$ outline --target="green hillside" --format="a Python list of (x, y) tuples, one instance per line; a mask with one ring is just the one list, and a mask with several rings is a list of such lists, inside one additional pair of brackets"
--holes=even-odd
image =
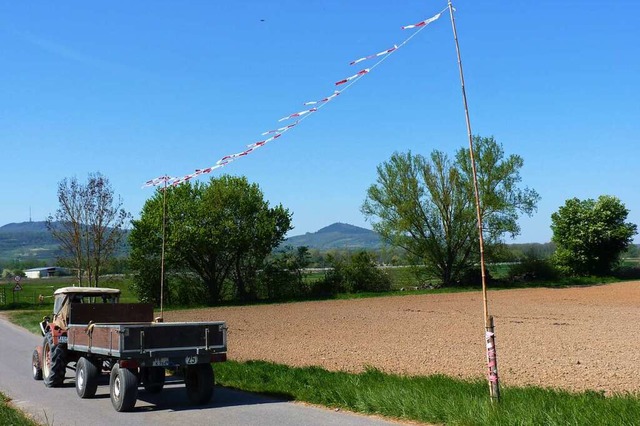
[(342, 223), (334, 223), (315, 232), (288, 238), (283, 244), (295, 247), (305, 246), (321, 250), (336, 249), (376, 249), (382, 247), (382, 242), (379, 235), (373, 231), (353, 225)]
[(11, 223), (0, 227), (0, 259), (26, 261), (55, 259), (58, 254), (58, 244), (53, 238), (47, 229), (45, 222), (24, 222), (22, 223)]
[[(55, 260), (59, 254), (58, 244), (47, 229), (45, 222), (24, 222), (22, 223), (12, 223), (0, 227), (0, 260), (39, 261)], [(352, 225), (341, 223), (334, 223), (315, 232), (288, 238), (283, 244), (296, 247), (305, 246), (321, 250), (338, 249), (376, 249), (382, 245), (379, 235), (370, 230)], [(120, 255), (124, 256), (128, 255), (128, 247), (126, 246), (120, 251)]]

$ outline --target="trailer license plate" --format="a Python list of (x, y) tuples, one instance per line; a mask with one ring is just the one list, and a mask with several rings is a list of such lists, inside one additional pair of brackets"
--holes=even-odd
[(152, 364), (154, 366), (168, 366), (169, 364), (169, 358), (165, 357), (161, 358), (157, 358), (153, 359)]

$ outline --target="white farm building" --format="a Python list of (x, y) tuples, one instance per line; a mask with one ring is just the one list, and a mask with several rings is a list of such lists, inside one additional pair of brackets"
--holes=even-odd
[(54, 266), (52, 267), (45, 267), (35, 268), (29, 269), (24, 271), (27, 278), (37, 278), (52, 277), (58, 275), (64, 274), (68, 274), (68, 271), (64, 268)]

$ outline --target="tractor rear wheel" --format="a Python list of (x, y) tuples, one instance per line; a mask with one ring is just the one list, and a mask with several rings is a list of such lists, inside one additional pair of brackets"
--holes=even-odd
[(42, 370), (44, 382), (46, 387), (58, 387), (64, 382), (66, 366), (65, 357), (65, 348), (60, 344), (53, 344), (53, 337), (49, 331), (44, 336), (42, 356)]
[(99, 372), (97, 366), (85, 357), (81, 357), (78, 361), (76, 367), (76, 390), (79, 397), (84, 399), (94, 397), (97, 390)]
[(135, 405), (137, 399), (138, 385), (138, 379), (136, 374), (132, 371), (126, 368), (122, 368), (116, 363), (111, 370), (110, 379), (110, 396), (112, 404), (116, 411), (121, 412), (132, 410)]

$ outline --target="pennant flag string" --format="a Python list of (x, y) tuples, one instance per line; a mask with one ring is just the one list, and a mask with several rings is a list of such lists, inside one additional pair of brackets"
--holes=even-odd
[(423, 27), (435, 21), (441, 17), (442, 12), (439, 13), (430, 18), (415, 24), (404, 26), (400, 29), (406, 30), (404, 29), (411, 29), (419, 27)]
[(313, 108), (306, 110), (291, 114), (292, 115), (286, 116), (278, 120), (279, 122), (284, 121), (291, 118), (300, 117), (309, 113), (316, 112), (317, 110), (317, 108)]
[(358, 63), (366, 60), (371, 59), (388, 54), (396, 50), (399, 46), (395, 45), (393, 47), (384, 51), (375, 54), (360, 58), (349, 63), (351, 64), (348, 65), (354, 65)]
[(299, 121), (297, 121), (293, 123), (283, 127), (276, 129), (267, 131), (262, 133), (261, 135), (264, 136), (268, 134), (276, 133), (280, 133), (284, 131), (288, 130), (298, 124)]
[(448, 7), (432, 17), (414, 24), (401, 27), (403, 30), (417, 28), (414, 32), (401, 43), (381, 52), (354, 60), (348, 65), (353, 65), (370, 59), (381, 58), (370, 67), (364, 69), (353, 75), (338, 81), (333, 85), (338, 86), (346, 85), (339, 90), (335, 90), (333, 94), (317, 101), (304, 102), (304, 106), (317, 105), (309, 109), (297, 112), (281, 118), (277, 121), (280, 122), (294, 118), (299, 118), (294, 122), (282, 127), (266, 131), (260, 135), (264, 136), (272, 134), (269, 138), (246, 145), (247, 149), (238, 153), (226, 155), (218, 160), (215, 164), (209, 167), (195, 170), (195, 172), (181, 177), (161, 176), (144, 182), (143, 188), (165, 184), (176, 186), (193, 178), (201, 175), (210, 173), (229, 164), (239, 158), (246, 156), (278, 138), (326, 105), (358, 81), (365, 75), (369, 73), (407, 43), (431, 23), (439, 19), (442, 13), (446, 11)]
[(318, 101), (313, 101), (305, 102), (304, 105), (313, 105), (325, 103), (330, 101), (334, 98), (338, 96), (341, 92), (339, 91), (334, 91), (334, 93), (333, 94)]
[(341, 85), (364, 75), (370, 72), (370, 69), (364, 69), (351, 76), (339, 81), (335, 83), (336, 86)]

